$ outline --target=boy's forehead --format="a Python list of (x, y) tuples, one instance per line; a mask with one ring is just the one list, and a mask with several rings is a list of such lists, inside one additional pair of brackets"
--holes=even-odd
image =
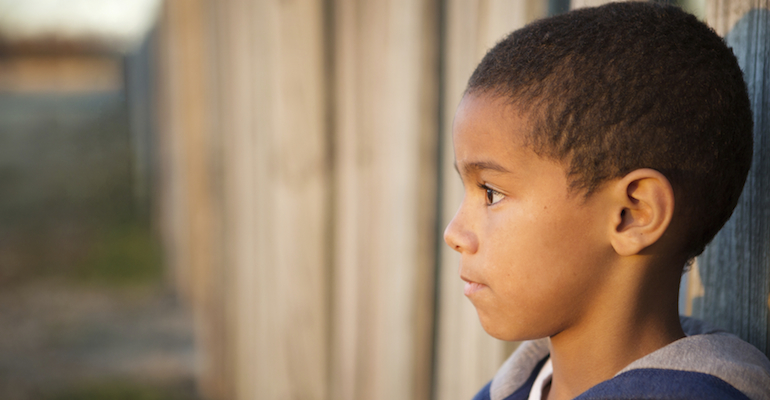
[(454, 167), (461, 176), (471, 176), (481, 172), (523, 177), (522, 172), (542, 160), (558, 165), (562, 175), (567, 176), (568, 159), (557, 160), (538, 153), (533, 149), (532, 140), (533, 128), (530, 118), (514, 103), (507, 99), (496, 96), (469, 93), (464, 96), (455, 115), (452, 136), (455, 156)]
[(486, 96), (467, 94), (461, 102), (456, 113), (453, 128), (453, 140), (455, 160), (455, 168), (461, 176), (471, 176), (482, 172), (508, 174), (519, 169), (519, 165), (526, 156), (526, 149), (521, 149), (517, 137), (522, 135), (523, 124), (509, 114), (511, 108), (502, 101)]
[[(498, 150), (512, 149), (516, 147), (527, 147), (529, 135), (531, 131), (530, 124), (527, 118), (521, 114), (515, 106), (505, 99), (495, 96), (470, 93), (464, 96), (459, 105), (454, 117), (452, 134), (456, 157), (462, 155), (457, 150), (462, 150), (463, 156), (469, 156), (492, 145)], [(484, 165), (485, 160), (470, 160), (466, 160), (471, 167), (475, 165), (496, 167), (492, 164)], [(465, 146), (461, 149), (457, 148), (459, 141), (465, 142)]]
[(518, 145), (529, 146), (531, 142), (535, 117), (531, 115), (531, 107), (526, 107), (514, 99), (492, 93), (479, 93), (471, 92), (464, 95), (457, 108), (453, 122), (453, 136), (460, 131), (473, 131), (474, 134), (483, 135), (491, 130), (507, 132), (509, 139)]
[(492, 116), (494, 120), (505, 121), (509, 121), (515, 116), (521, 117), (522, 116), (518, 109), (510, 99), (497, 95), (485, 93), (470, 92), (465, 94), (462, 98), (455, 113), (455, 123), (459, 117), (470, 120), (467, 122), (478, 122), (473, 118), (483, 118), (488, 119)]

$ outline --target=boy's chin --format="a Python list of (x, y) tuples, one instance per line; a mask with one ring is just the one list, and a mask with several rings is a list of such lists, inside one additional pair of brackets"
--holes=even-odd
[(546, 334), (540, 334), (524, 327), (513, 324), (502, 323), (493, 319), (485, 318), (479, 315), (480, 322), (485, 332), (496, 339), (511, 342), (538, 339), (547, 336)]
[(481, 322), (481, 326), (488, 335), (498, 340), (502, 340), (508, 342), (516, 342), (522, 340), (528, 340), (522, 338), (521, 332), (516, 332), (516, 330), (502, 324), (498, 322), (492, 323), (485, 323), (483, 318), (478, 318)]

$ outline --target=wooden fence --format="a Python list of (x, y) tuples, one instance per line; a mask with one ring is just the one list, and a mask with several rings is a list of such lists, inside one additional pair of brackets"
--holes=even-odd
[[(459, 202), (462, 190), (453, 170), (449, 127), (467, 78), (486, 50), (504, 34), (548, 12), (548, 3), (536, 0), (384, 0), (367, 2), (351, 0), (167, 0), (159, 31), (159, 107), (162, 203), (159, 211), (171, 271), (169, 277), (194, 310), (202, 392), (209, 399), (467, 399), (488, 380), (514, 346), (489, 338), (480, 327), (474, 309), (463, 296), (455, 255), (442, 243), (441, 234)], [(728, 36), (748, 73), (757, 118), (755, 168), (742, 206), (728, 229), (700, 262), (699, 272), (706, 290), (689, 290), (691, 310), (701, 317), (723, 323), (766, 351), (768, 304), (768, 220), (766, 203), (765, 139), (768, 135), (768, 1), (720, 0), (709, 7), (708, 20)], [(738, 285), (724, 285), (712, 271), (730, 264)], [(745, 312), (730, 318), (719, 317), (736, 305)], [(733, 293), (749, 293), (738, 303), (711, 299), (737, 298)], [(730, 246), (739, 246), (750, 262), (737, 256)]]

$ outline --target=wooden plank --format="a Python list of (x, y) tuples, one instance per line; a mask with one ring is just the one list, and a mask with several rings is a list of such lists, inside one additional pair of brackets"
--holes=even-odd
[(174, 71), (179, 64), (178, 45), (180, 38), (179, 30), (172, 16), (173, 12), (170, 2), (165, 4), (165, 11), (160, 22), (159, 37), (159, 58), (158, 73), (159, 85), (158, 96), (159, 110), (158, 114), (159, 134), (160, 183), (159, 187), (161, 226), (164, 248), (165, 263), (172, 281), (184, 298), (188, 297), (187, 273), (182, 267), (189, 264), (186, 244), (184, 240), (184, 220), (182, 176), (182, 169), (180, 135), (176, 134), (180, 131), (180, 117), (182, 113), (178, 94), (179, 80)]
[(166, 234), (180, 288), (194, 309), (201, 391), (207, 399), (291, 398), (328, 399), (328, 369), (329, 169), (326, 122), (323, 15), (319, 1), (282, 2), (265, 0), (189, 1), (167, 1), (162, 31), (164, 143), (168, 188), (165, 200)]
[(158, 82), (160, 86), (159, 106), (162, 171), (161, 176), (162, 212), (167, 262), (173, 270), (173, 279), (179, 292), (192, 308), (195, 322), (196, 346), (201, 357), (198, 380), (200, 390), (209, 398), (227, 398), (228, 374), (225, 346), (227, 342), (225, 337), (226, 325), (222, 320), (224, 303), (218, 295), (222, 290), (221, 257), (218, 251), (220, 208), (216, 204), (216, 193), (210, 180), (215, 154), (211, 146), (211, 110), (208, 61), (210, 49), (207, 39), (210, 32), (206, 0), (186, 1), (165, 2), (164, 16), (161, 22), (159, 51), (160, 67)]
[(235, 360), (235, 399), (280, 398), (328, 399), (327, 375), (328, 359), (328, 207), (328, 161), (325, 123), (323, 41), (323, 16), (319, 2), (305, 1), (231, 0), (225, 5), (222, 26), (223, 55), (219, 73), (223, 87), (221, 121), (226, 135), (223, 161), (225, 180), (227, 256), (229, 266)]
[(263, 383), (257, 375), (255, 363), (248, 357), (254, 357), (260, 337), (246, 328), (253, 327), (256, 314), (258, 288), (253, 283), (257, 281), (258, 229), (255, 216), (266, 205), (257, 203), (255, 189), (256, 159), (259, 155), (254, 153), (253, 113), (254, 107), (254, 96), (250, 88), (252, 77), (251, 61), (253, 48), (250, 38), (254, 35), (250, 19), (251, 10), (248, 1), (227, 0), (216, 3), (217, 60), (216, 64), (216, 84), (218, 93), (217, 124), (221, 137), (222, 154), (221, 173), (223, 197), (223, 258), (228, 294), (224, 299), (226, 317), (225, 322), (228, 328), (226, 339), (230, 343), (226, 367), (230, 373), (228, 397), (216, 397), (217, 400), (253, 398), (253, 385)]
[[(176, 249), (180, 288), (187, 290), (196, 314), (204, 395), (213, 399), (296, 398), (329, 398), (329, 281), (335, 282), (335, 345), (343, 356), (335, 359), (331, 384), (348, 398), (426, 398), (430, 389), (433, 229), (437, 74), (435, 2), (398, 1), (363, 6), (351, 26), (355, 31), (352, 62), (347, 64), (354, 73), (337, 72), (353, 90), (340, 88), (339, 105), (337, 118), (354, 122), (338, 137), (338, 156), (335, 213), (330, 214), (329, 135), (326, 121), (323, 11), (317, 1), (226, 0), (195, 3), (194, 17), (185, 14), (183, 2), (170, 2), (166, 27), (176, 34), (165, 37), (168, 84), (168, 146), (174, 170), (170, 180), (174, 195), (166, 204), (174, 229), (168, 233)], [(198, 214), (189, 211), (191, 187), (209, 191), (209, 203), (196, 203), (212, 230), (192, 229)], [(338, 251), (334, 277), (329, 271), (332, 247)], [(194, 23), (197, 30), (180, 32), (180, 25)], [(335, 215), (337, 236), (331, 236), (331, 215)], [(204, 8), (215, 15), (205, 20), (200, 13)], [(212, 242), (200, 243), (203, 230)]]
[[(446, 52), (443, 59), (445, 73), (444, 82), (442, 149), (442, 226), (446, 226), (459, 206), (463, 191), (461, 183), (453, 167), (454, 158), (451, 137), (451, 125), (455, 109), (459, 103), (469, 77), (487, 50), (505, 35), (535, 18), (545, 16), (545, 2), (529, 1), (504, 2), (500, 1), (477, 1), (451, 0), (447, 2), (445, 42)], [(492, 338), (483, 331), (474, 308), (463, 294), (463, 284), (456, 272), (459, 264), (459, 256), (446, 246), (442, 246), (439, 280), (437, 351), (435, 377), (435, 399), (469, 399), (490, 379), (515, 346)]]
[(334, 133), (336, 178), (334, 200), (335, 253), (333, 281), (332, 399), (394, 399), (427, 398), (429, 389), (433, 249), (435, 242), (433, 207), (435, 191), (435, 163), (437, 67), (436, 1), (391, 0), (376, 2), (334, 1)]
[(731, 219), (698, 259), (698, 270), (702, 284), (702, 296), (698, 297), (691, 293), (692, 314), (738, 335), (770, 355), (768, 299), (770, 292), (770, 198), (770, 145), (768, 141), (770, 137), (770, 58), (770, 8), (767, 1), (719, 0), (709, 4), (707, 21), (719, 32), (725, 35), (726, 42), (732, 47), (744, 73), (754, 114), (754, 153), (752, 166), (741, 198)]

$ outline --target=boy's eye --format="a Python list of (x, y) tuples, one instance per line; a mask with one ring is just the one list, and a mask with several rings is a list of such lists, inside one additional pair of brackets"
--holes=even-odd
[(485, 186), (487, 204), (490, 205), (496, 204), (498, 202), (503, 199), (504, 195), (497, 191), (493, 189), (486, 187)]

